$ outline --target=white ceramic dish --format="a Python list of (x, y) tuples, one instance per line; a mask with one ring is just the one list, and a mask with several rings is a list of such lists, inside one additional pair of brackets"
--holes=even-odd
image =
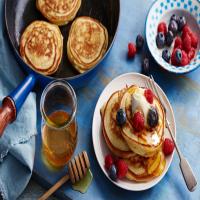
[[(200, 66), (200, 39), (199, 41), (197, 49), (195, 58), (187, 65), (183, 67), (177, 67), (170, 64), (164, 61), (162, 57), (162, 48), (161, 50), (157, 48), (155, 39), (156, 37), (157, 31), (157, 27), (160, 22), (165, 22), (168, 24), (172, 15), (175, 14), (179, 16), (185, 16), (188, 24), (192, 30), (194, 32), (198, 35), (200, 35), (200, 2), (197, 0), (156, 0), (153, 4), (149, 11), (146, 22), (146, 39), (148, 47), (152, 55), (156, 61), (161, 67), (170, 72), (178, 74), (182, 74), (187, 73), (196, 69)], [(173, 43), (169, 49), (172, 49), (174, 43)]]
[[(96, 105), (96, 106), (93, 117), (92, 134), (93, 145), (97, 160), (102, 170), (108, 179), (113, 182), (117, 186), (127, 190), (135, 191), (139, 191), (148, 189), (156, 185), (164, 176), (168, 170), (173, 158), (173, 154), (167, 157), (166, 161), (166, 165), (163, 174), (158, 177), (148, 182), (140, 183), (130, 181), (126, 179), (120, 180), (119, 179), (116, 183), (110, 179), (104, 166), (104, 159), (106, 155), (110, 152), (104, 140), (102, 133), (101, 122), (100, 109), (104, 103), (108, 100), (111, 94), (116, 91), (123, 88), (127, 85), (129, 86), (132, 85), (136, 85), (145, 87), (145, 82), (147, 79), (147, 77), (143, 75), (136, 73), (127, 73), (117, 77), (108, 84), (101, 94)], [(174, 116), (172, 108), (166, 96), (160, 87), (158, 85), (159, 92), (162, 96), (163, 98), (164, 104), (168, 112), (167, 117), (171, 125), (172, 130), (176, 137), (176, 129)], [(168, 132), (166, 128), (165, 130), (165, 137), (170, 137), (170, 136)]]

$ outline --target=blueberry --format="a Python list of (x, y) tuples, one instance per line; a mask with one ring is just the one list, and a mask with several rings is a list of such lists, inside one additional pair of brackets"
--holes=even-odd
[(177, 49), (175, 53), (175, 58), (177, 63), (180, 64), (182, 59), (182, 51), (179, 49)]
[(182, 15), (179, 19), (178, 26), (179, 31), (181, 31), (186, 24), (186, 18), (183, 16)]
[(178, 25), (176, 21), (175, 20), (171, 20), (168, 26), (168, 30), (173, 32), (174, 35), (176, 35), (178, 31)]
[(116, 118), (117, 122), (118, 125), (121, 126), (124, 124), (125, 124), (126, 120), (126, 113), (125, 112), (121, 107), (117, 112)]
[(148, 76), (150, 73), (149, 60), (148, 58), (144, 58), (142, 62), (142, 73)]
[(118, 180), (117, 179), (117, 170), (115, 165), (114, 164), (112, 165), (111, 166), (109, 170), (109, 177), (114, 181)]
[(173, 41), (174, 37), (174, 35), (172, 31), (168, 31), (166, 35), (166, 45), (170, 47)]
[(139, 34), (136, 39), (136, 46), (138, 50), (142, 49), (142, 48), (144, 44), (144, 37), (143, 39), (142, 35)]
[(156, 43), (158, 48), (160, 49), (164, 47), (165, 43), (165, 37), (163, 33), (161, 32), (159, 32), (156, 37)]
[(157, 108), (151, 107), (148, 112), (147, 118), (147, 122), (150, 127), (153, 128), (157, 126), (158, 124), (158, 117), (159, 119), (158, 114), (156, 109)]
[(180, 17), (175, 14), (173, 14), (170, 19), (170, 21), (174, 20), (175, 21), (178, 23), (179, 19), (179, 18)]
[(165, 61), (169, 63), (171, 57), (170, 52), (168, 49), (164, 49), (162, 53), (162, 57)]

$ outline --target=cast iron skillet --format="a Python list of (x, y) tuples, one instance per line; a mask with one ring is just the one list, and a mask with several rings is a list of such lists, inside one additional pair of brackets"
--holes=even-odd
[[(64, 38), (64, 44), (63, 55), (61, 63), (58, 71), (54, 75), (50, 76), (46, 76), (38, 73), (29, 67), (22, 59), (19, 53), (19, 42), (21, 35), (26, 27), (35, 20), (43, 20), (47, 21), (40, 13), (36, 8), (36, 0), (5, 0), (5, 19), (8, 36), (15, 53), (16, 57), (22, 68), (26, 71), (28, 75), (24, 81), (9, 95), (4, 99), (2, 104), (2, 108), (0, 108), (0, 136), (7, 125), (16, 119), (17, 114), (27, 96), (34, 86), (37, 80), (40, 84), (45, 85), (50, 81), (56, 79), (63, 79), (69, 82), (72, 86), (77, 87), (83, 86), (95, 73), (97, 71), (98, 65), (95, 66), (91, 69), (83, 74), (79, 74), (71, 65), (67, 58), (66, 46), (67, 42), (68, 34), (70, 29), (71, 23), (65, 26), (60, 27), (62, 34)], [(112, 46), (117, 30), (119, 20), (120, 6), (120, 0), (82, 0), (82, 4), (77, 16), (89, 16), (99, 20), (106, 27), (108, 31), (109, 37), (109, 46), (107, 51), (103, 57), (100, 62), (105, 58)]]

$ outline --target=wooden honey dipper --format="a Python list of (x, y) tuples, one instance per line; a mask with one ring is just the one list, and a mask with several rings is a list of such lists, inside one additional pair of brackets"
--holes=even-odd
[(69, 161), (68, 166), (68, 174), (63, 177), (53, 186), (41, 197), (37, 200), (45, 200), (51, 195), (60, 187), (66, 182), (70, 179), (73, 185), (76, 182), (80, 181), (86, 174), (87, 170), (90, 168), (90, 164), (88, 156), (86, 152), (87, 151), (82, 151), (84, 152), (80, 153), (72, 159)]

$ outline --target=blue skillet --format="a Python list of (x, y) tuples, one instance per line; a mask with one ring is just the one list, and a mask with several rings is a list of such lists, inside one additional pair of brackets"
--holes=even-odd
[[(67, 81), (74, 87), (79, 87), (84, 86), (87, 82), (96, 72), (98, 68), (98, 65), (95, 66), (90, 70), (82, 74), (78, 74), (73, 68), (70, 63), (67, 59), (67, 55), (66, 48), (63, 49), (63, 58), (61, 63), (58, 72), (51, 76), (47, 76), (40, 74), (29, 67), (22, 59), (19, 53), (19, 42), (21, 35), (26, 27), (35, 20), (46, 20), (39, 12), (36, 8), (36, 0), (5, 0), (5, 19), (8, 36), (15, 55), (17, 60), (22, 68), (26, 72), (27, 76), (23, 82), (6, 97), (2, 100), (2, 106), (0, 109), (0, 136), (2, 135), (4, 130), (8, 124), (12, 122), (16, 119), (17, 115), (27, 96), (34, 87), (37, 81), (41, 86), (45, 86), (49, 82), (56, 79), (63, 79)], [(78, 13), (77, 16), (90, 16), (99, 20), (105, 25), (108, 30), (109, 36), (109, 47), (106, 53), (100, 62), (104, 59), (110, 50), (112, 46), (117, 30), (119, 20), (120, 6), (120, 0), (84, 0)], [(67, 38), (71, 23), (68, 24), (68, 25), (61, 27), (61, 31), (64, 37), (64, 44), (68, 43), (67, 42)]]

